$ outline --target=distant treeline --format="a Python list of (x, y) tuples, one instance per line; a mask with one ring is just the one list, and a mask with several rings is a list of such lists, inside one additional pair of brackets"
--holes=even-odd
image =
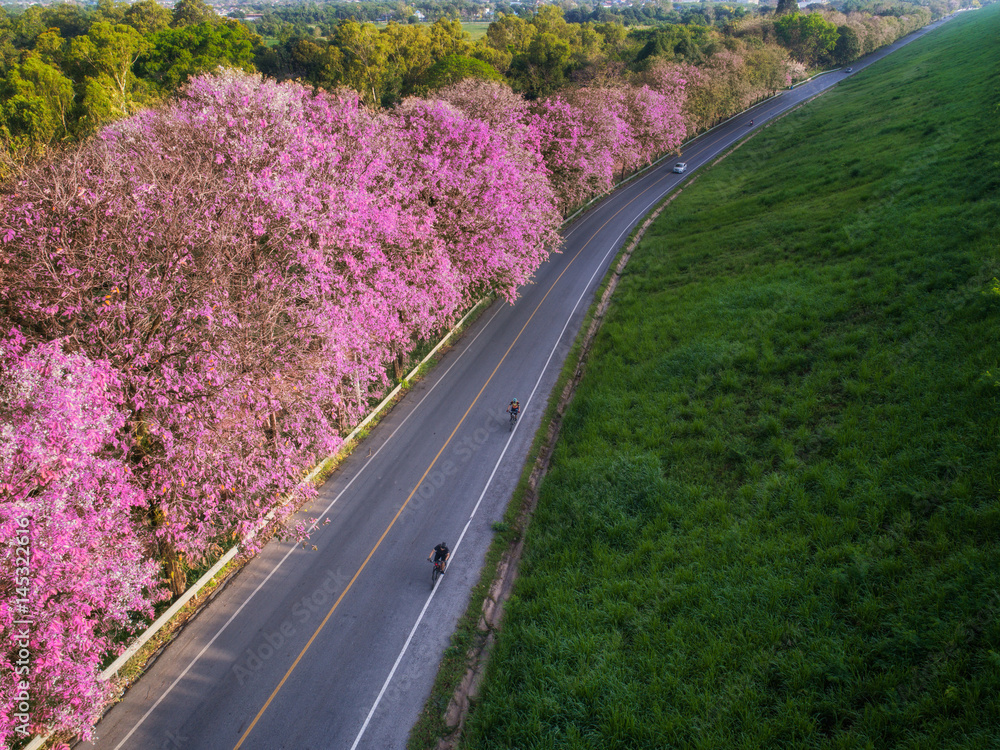
[[(238, 16), (264, 14), (266, 19), (259, 28), (265, 33), (277, 27), (269, 25), (286, 23), (307, 25), (330, 24), (349, 18), (360, 21), (381, 22), (393, 21), (400, 22), (434, 21), (440, 18), (453, 18), (464, 21), (491, 20), (502, 15), (530, 19), (536, 12), (534, 5), (497, 3), (492, 8), (481, 3), (456, 2), (420, 2), (412, 4), (381, 2), (339, 3), (302, 3), (277, 6), (270, 4), (244, 4), (237, 12)], [(564, 10), (566, 21), (573, 23), (595, 22), (600, 23), (617, 22), (627, 26), (666, 23), (697, 23), (708, 25), (754, 14), (755, 6), (739, 3), (723, 5), (708, 3), (687, 3), (676, 6), (669, 2), (656, 2), (618, 8), (607, 8), (585, 4)]]
[[(501, 15), (530, 19), (538, 9), (533, 5), (501, 1), (490, 5), (463, 0), (447, 0), (439, 2), (425, 0), (411, 3), (393, 2), (291, 2), (283, 5), (271, 3), (244, 3), (234, 15), (264, 15), (267, 23), (285, 23), (309, 25), (330, 24), (349, 18), (359, 21), (380, 22), (433, 22), (440, 18), (453, 18), (464, 21), (491, 20)], [(758, 13), (770, 14), (775, 6), (756, 6), (740, 2), (719, 4), (708, 2), (675, 4), (665, 0), (606, 9), (598, 3), (578, 3), (573, 8), (561, 3), (566, 20), (571, 23), (596, 23), (619, 22), (626, 26), (649, 25), (663, 23), (717, 25)], [(865, 12), (875, 15), (907, 15), (912, 3), (870, 0), (846, 0), (842, 2), (812, 5), (809, 10), (839, 10), (843, 12)], [(958, 7), (966, 7), (972, 3), (950, 3), (946, 0), (930, 0), (916, 3), (930, 10), (936, 18)], [(265, 34), (275, 27), (260, 26), (261, 33)]]
[[(400, 3), (296, 4), (266, 9), (263, 18), (250, 22), (220, 17), (204, 0), (181, 0), (169, 11), (154, 0), (125, 3), (103, 0), (88, 8), (66, 3), (0, 14), (0, 176), (56, 143), (76, 140), (113, 121), (172, 96), (190, 77), (222, 67), (261, 72), (280, 80), (299, 80), (321, 89), (353, 88), (369, 106), (390, 106), (411, 95), (422, 95), (467, 77), (503, 80), (530, 100), (548, 96), (566, 86), (608, 82), (645, 71), (657, 60), (696, 66), (703, 72), (703, 84), (722, 85), (727, 91), (701, 97), (708, 109), (690, 119), (702, 125), (732, 112), (731, 107), (779, 88), (816, 66), (844, 64), (923, 25), (947, 10), (945, 3), (865, 2), (850, 0), (839, 7), (813, 5), (807, 14), (786, 0), (776, 9), (700, 4), (675, 9), (668, 3), (621, 9), (543, 6), (536, 12), (500, 4), (485, 37), (473, 41), (457, 18), (481, 14), (484, 6), (458, 2), (405, 5)], [(414, 24), (418, 12), (433, 23)]]
[[(492, 22), (485, 37), (472, 41), (458, 20), (442, 17), (429, 26), (392, 22), (379, 26), (352, 18), (328, 24), (301, 19), (280, 21), (283, 8), (250, 25), (271, 41), (257, 58), (258, 69), (276, 78), (303, 80), (323, 89), (344, 86), (356, 89), (369, 104), (387, 106), (409, 95), (420, 95), (467, 75), (486, 77), (499, 75), (529, 99), (550, 95), (564, 86), (620, 78), (627, 72), (640, 73), (658, 60), (696, 65), (710, 78), (718, 68), (738, 67), (744, 74), (746, 87), (773, 91), (782, 85), (776, 71), (787, 63), (799, 66), (798, 78), (809, 68), (847, 63), (930, 22), (934, 15), (927, 7), (908, 3), (885, 4), (878, 14), (865, 10), (838, 11), (827, 8), (802, 14), (792, 2), (789, 8), (750, 14), (705, 4), (685, 9), (689, 23), (660, 23), (640, 28), (628, 28), (619, 19), (571, 21), (583, 11), (563, 12), (558, 6), (544, 6), (529, 17), (502, 15)], [(587, 12), (588, 17), (604, 17), (604, 10)], [(300, 6), (288, 10), (290, 19), (300, 12)], [(733, 55), (739, 62), (722, 62)]]

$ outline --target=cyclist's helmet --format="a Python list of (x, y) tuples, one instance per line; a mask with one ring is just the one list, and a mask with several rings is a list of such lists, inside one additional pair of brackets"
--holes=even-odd
[(447, 546), (445, 542), (441, 542), (439, 545), (439, 547), (445, 547)]
[(512, 402), (516, 403), (520, 402), (519, 401), (516, 397), (512, 399)]

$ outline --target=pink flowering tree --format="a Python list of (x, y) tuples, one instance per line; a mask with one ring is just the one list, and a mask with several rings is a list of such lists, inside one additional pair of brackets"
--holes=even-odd
[(626, 99), (628, 86), (589, 86), (564, 91), (565, 98), (575, 106), (581, 122), (598, 151), (608, 155), (612, 164), (612, 179), (635, 169), (639, 164), (641, 147), (631, 126)]
[(148, 515), (177, 593), (185, 586), (179, 555), (197, 559), (226, 537), (252, 529), (282, 494), (294, 487), (307, 460), (335, 445), (329, 413), (310, 395), (327, 381), (314, 345), (328, 316), (314, 300), (315, 281), (303, 243), (290, 241), (297, 229), (255, 185), (280, 164), (282, 139), (292, 144), (300, 136), (304, 91), (288, 86), (241, 91), (240, 80), (223, 78), (196, 84), (187, 105), (142, 114), (116, 125), (72, 155), (29, 172), (6, 199), (3, 239), (11, 270), (1, 294), (12, 321), (41, 339), (63, 338), (93, 358), (109, 361), (122, 379), (132, 464), (148, 498)]
[(434, 97), (447, 102), (460, 111), (467, 117), (487, 123), (497, 133), (514, 138), (517, 143), (526, 143), (531, 147), (537, 147), (537, 140), (529, 134), (530, 108), (528, 103), (521, 95), (516, 93), (505, 83), (472, 78), (466, 78), (459, 82), (435, 91)]
[(558, 215), (538, 156), (442, 102), (409, 104), (375, 117), (350, 93), (315, 95), (303, 86), (262, 81), (259, 76), (228, 73), (194, 79), (179, 102), (120, 122), (75, 152), (28, 171), (1, 199), (0, 237), (6, 262), (0, 304), (7, 323), (20, 326), (34, 342), (61, 339), (94, 360), (108, 361), (121, 379), (129, 462), (146, 497), (146, 517), (176, 593), (185, 588), (182, 560), (196, 561), (254, 528), (298, 483), (304, 469), (338, 445), (338, 432), (384, 390), (386, 365), (453, 318), (460, 305), (488, 290), (511, 297), (555, 245)]
[(634, 83), (640, 86), (646, 86), (665, 97), (670, 108), (678, 105), (685, 124), (684, 139), (697, 132), (699, 125), (694, 119), (690, 111), (691, 103), (691, 92), (704, 84), (705, 74), (701, 68), (687, 63), (670, 62), (662, 59), (656, 60), (643, 71), (635, 76)]
[(660, 156), (681, 146), (687, 133), (686, 119), (682, 111), (684, 82), (676, 81), (673, 88), (681, 90), (681, 95), (670, 95), (645, 85), (621, 87), (613, 91), (620, 104), (623, 120), (630, 133), (633, 146), (630, 163), (625, 161), (622, 166), (627, 170), (635, 170), (647, 165)]
[(656, 85), (593, 86), (567, 90), (555, 97), (537, 102), (533, 105), (534, 126), (539, 134), (539, 146), (564, 213), (594, 197), (611, 189), (616, 177), (640, 168), (682, 143), (688, 130), (683, 108), (685, 102), (687, 79), (681, 70), (669, 70), (651, 79)]
[(94, 362), (81, 353), (67, 353), (57, 340), (31, 348), (17, 331), (0, 341), (0, 557), (5, 574), (0, 582), (0, 630), (5, 634), (0, 650), (0, 742), (10, 743), (32, 732), (52, 728), (87, 733), (110, 688), (96, 678), (104, 655), (122, 647), (119, 636), (135, 629), (139, 618), (151, 614), (151, 603), (157, 599), (155, 582), (158, 566), (145, 557), (145, 533), (132, 522), (146, 500), (129, 467), (126, 448), (119, 440), (125, 420), (119, 379), (107, 362)]
[(638, 168), (680, 145), (687, 133), (686, 117), (683, 111), (688, 83), (697, 73), (693, 66), (655, 64), (633, 85), (592, 87), (568, 90), (555, 97), (530, 104), (504, 84), (468, 79), (436, 93), (469, 117), (485, 121), (492, 130), (515, 139), (519, 146), (535, 152), (541, 160), (562, 213), (611, 188), (616, 173)]
[(542, 164), (535, 151), (495, 130), (485, 121), (468, 117), (455, 107), (443, 101), (428, 101), (410, 98), (384, 116), (395, 138), (393, 174), (407, 186), (412, 199), (408, 205), (413, 214), (427, 216), (459, 275), (462, 298), (468, 302), (486, 292), (498, 293), (513, 301), (517, 287), (525, 282), (558, 242), (559, 213)]
[[(389, 141), (384, 126), (362, 107), (356, 94), (343, 89), (334, 96), (314, 96), (301, 86), (276, 84), (238, 75), (200, 79), (189, 90), (181, 111), (197, 113), (206, 132), (223, 132), (219, 138), (227, 144), (250, 138), (243, 153), (226, 163), (232, 181), (246, 185), (246, 200), (260, 205), (259, 225), (270, 233), (279, 227), (281, 247), (298, 255), (296, 266), (302, 286), (295, 294), (295, 311), (308, 325), (308, 347), (300, 353), (299, 366), (309, 369), (312, 386), (299, 376), (299, 388), (312, 388), (309, 398), (346, 420), (357, 415), (385, 383), (385, 363), (394, 353), (408, 349), (445, 323), (458, 305), (457, 280), (446, 253), (435, 237), (428, 217), (407, 212), (403, 207), (409, 187), (393, 177), (388, 164)], [(295, 111), (270, 107), (269, 96), (295, 100)], [(249, 134), (263, 122), (269, 123), (263, 138)], [(250, 109), (246, 116), (233, 120), (231, 112)]]
[(576, 105), (558, 95), (534, 103), (532, 107), (533, 127), (539, 134), (540, 150), (550, 174), (550, 182), (556, 194), (560, 210), (565, 214), (593, 197), (609, 190), (613, 184), (615, 161), (611, 152), (601, 149), (581, 111)]

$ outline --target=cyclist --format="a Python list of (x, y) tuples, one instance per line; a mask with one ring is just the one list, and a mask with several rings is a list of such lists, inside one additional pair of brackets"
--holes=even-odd
[(515, 396), (511, 401), (507, 410), (506, 410), (512, 417), (517, 418), (519, 412), (520, 406), (518, 399)]
[(752, 118), (747, 126), (753, 126), (754, 122)]
[(433, 549), (427, 558), (435, 563), (442, 562), (441, 569), (441, 574), (443, 575), (445, 571), (445, 564), (450, 556), (450, 551), (445, 542), (442, 542)]

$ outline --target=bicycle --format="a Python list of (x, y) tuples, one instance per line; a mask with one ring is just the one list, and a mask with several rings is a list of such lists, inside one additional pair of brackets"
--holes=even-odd
[(444, 573), (444, 560), (434, 561), (428, 560), (428, 562), (433, 562), (433, 567), (431, 575), (432, 576), (431, 581), (432, 588), (434, 587), (438, 579), (438, 577)]
[(510, 431), (513, 430), (518, 418), (518, 412), (510, 412), (509, 427)]

